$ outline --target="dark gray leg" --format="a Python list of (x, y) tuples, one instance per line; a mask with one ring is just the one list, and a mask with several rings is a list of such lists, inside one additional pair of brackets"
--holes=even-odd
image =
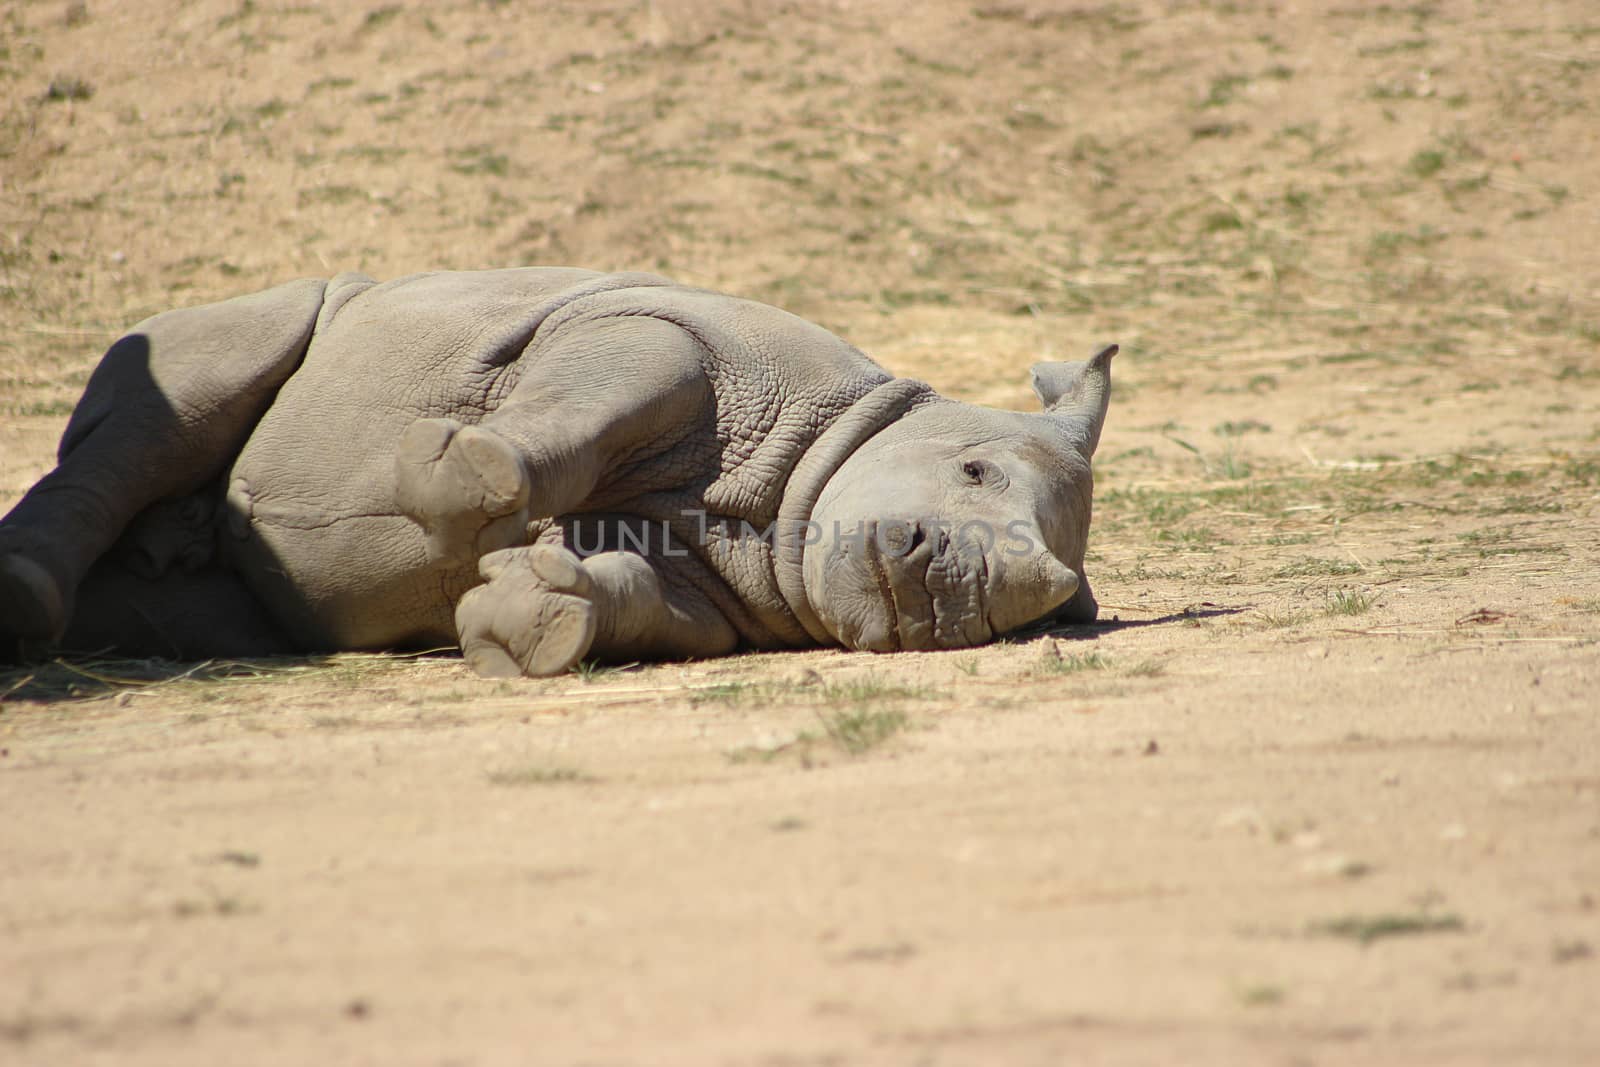
[(304, 353), (321, 306), (325, 282), (308, 280), (213, 305), (164, 313), (142, 323), (112, 346), (95, 370), (64, 434), (56, 468), (34, 486), (0, 524), (0, 639), (55, 640), (61, 637), (73, 615), (76, 590), (93, 564), (118, 540), (132, 519), (153, 502), (195, 491), (217, 477), (238, 451)]
[(93, 566), (78, 588), (77, 609), (60, 643), (61, 650), (74, 653), (101, 653), (186, 660), (265, 656), (297, 651), (236, 573), (212, 564), (193, 572), (169, 571), (158, 578), (141, 577), (119, 560), (106, 559)]

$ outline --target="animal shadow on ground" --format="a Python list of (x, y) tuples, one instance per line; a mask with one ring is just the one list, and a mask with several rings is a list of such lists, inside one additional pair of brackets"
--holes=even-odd
[[(231, 680), (290, 676), (332, 666), (334, 662), (366, 657), (349, 654), (267, 656), (230, 659), (181, 660), (164, 658), (135, 658), (88, 654), (59, 656), (34, 662), (8, 663), (0, 657), (0, 708), (9, 703), (43, 703), (93, 700), (164, 684), (217, 682)], [(1239, 614), (1247, 609), (1205, 603), (1155, 618), (1126, 620), (1115, 617), (1090, 623), (1065, 624), (1048, 618), (1007, 635), (1009, 642), (1047, 637), (1078, 641), (1098, 640), (1102, 635), (1145, 627), (1160, 626)], [(407, 658), (459, 655), (454, 649), (402, 654)], [(378, 653), (376, 658), (391, 659), (395, 656)]]
[(1026, 640), (1045, 636), (1071, 640), (1098, 640), (1102, 635), (1144, 627), (1159, 626), (1234, 615), (1247, 611), (1245, 607), (1233, 607), (1205, 602), (1152, 619), (1124, 620), (1114, 616), (1109, 619), (1102, 618), (1090, 623), (1064, 623), (1055, 619), (1046, 619), (1018, 630), (1007, 636), (1013, 640)]

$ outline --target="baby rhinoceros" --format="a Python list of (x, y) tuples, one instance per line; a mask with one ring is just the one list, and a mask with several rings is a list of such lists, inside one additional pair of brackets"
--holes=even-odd
[(880, 651), (969, 647), (1045, 617), (1088, 622), (1097, 610), (1082, 570), (1093, 492), (1090, 465), (1107, 409), (1112, 345), (1085, 363), (1038, 363), (1032, 371), (1043, 414), (992, 410), (943, 398), (922, 382), (894, 377), (828, 331), (774, 308), (644, 275), (531, 268), (419, 274), (384, 283), (350, 273), (152, 317), (113, 344), (92, 375), (61, 440), (58, 464), (0, 522), (0, 655), (47, 646), (190, 658), (330, 650), (459, 647), (480, 675), (554, 675), (587, 657), (630, 661), (821, 645)]

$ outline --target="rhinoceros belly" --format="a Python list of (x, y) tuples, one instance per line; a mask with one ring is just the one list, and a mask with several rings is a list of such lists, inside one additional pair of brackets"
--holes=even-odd
[(297, 644), (308, 649), (377, 649), (454, 644), (453, 602), (474, 583), (474, 575), (447, 572), (428, 560), (421, 530), (408, 518), (396, 513), (391, 503), (377, 506), (368, 498), (372, 485), (392, 480), (387, 464), (361, 465), (372, 480), (353, 489), (345, 505), (335, 506), (301, 492), (297, 481), (285, 481), (275, 464), (264, 464), (247, 448), (231, 472), (226, 497), (226, 531), (221, 539), (228, 560)]
[(241, 451), (230, 472), (225, 498), (226, 530), (221, 539), (227, 557), (294, 640), (307, 649), (371, 649), (454, 644), (453, 603), (477, 578), (428, 561), (422, 530), (394, 505), (394, 458), (398, 437), (416, 413), (377, 402), (353, 403), (303, 371), (291, 379)]

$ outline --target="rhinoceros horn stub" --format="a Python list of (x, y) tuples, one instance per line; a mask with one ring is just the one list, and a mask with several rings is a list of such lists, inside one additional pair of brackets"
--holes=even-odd
[(1040, 362), (1031, 367), (1032, 386), (1042, 402), (1045, 414), (1066, 422), (1069, 435), (1084, 456), (1091, 456), (1096, 449), (1107, 411), (1111, 392), (1110, 363), (1120, 348), (1114, 343), (1103, 347), (1087, 362)]

